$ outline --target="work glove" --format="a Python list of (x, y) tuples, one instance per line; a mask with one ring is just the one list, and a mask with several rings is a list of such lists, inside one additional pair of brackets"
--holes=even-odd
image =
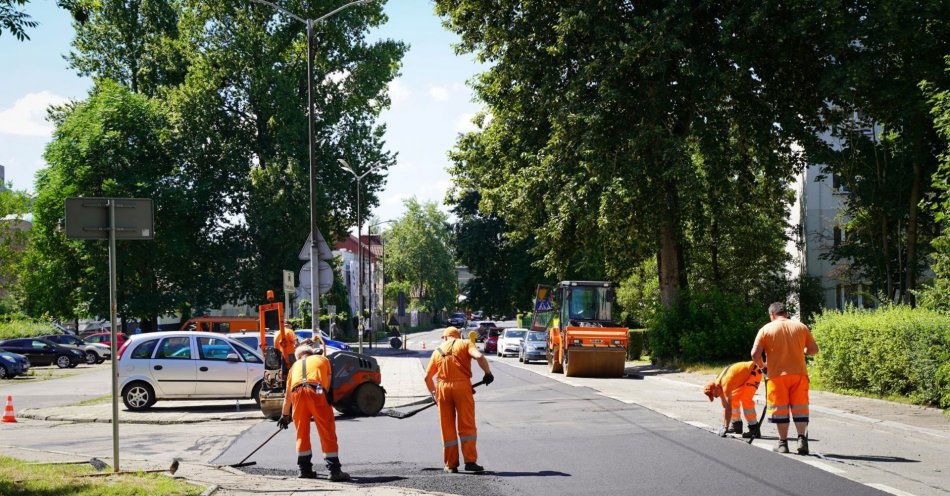
[(277, 423), (280, 430), (281, 429), (287, 429), (290, 424), (292, 421), (292, 419), (290, 415), (282, 415), (278, 421)]
[(494, 376), (490, 373), (486, 373), (483, 377), (483, 382), (486, 386), (491, 384), (494, 380)]

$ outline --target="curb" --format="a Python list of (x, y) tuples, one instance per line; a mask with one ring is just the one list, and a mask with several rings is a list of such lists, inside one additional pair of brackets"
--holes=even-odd
[[(264, 419), (264, 417), (258, 413), (257, 415), (250, 415), (242, 417), (214, 417), (199, 419), (166, 420), (156, 419), (152, 420), (148, 419), (135, 420), (137, 419), (120, 419), (119, 424), (136, 424), (159, 425), (192, 424), (209, 422), (238, 421)], [(46, 415), (41, 413), (28, 411), (19, 412), (18, 417), (28, 419), (44, 421), (51, 421), (81, 423), (99, 423), (112, 424), (111, 418), (95, 418), (65, 415)]]
[(219, 485), (215, 484), (209, 486), (198, 496), (210, 496), (216, 492), (220, 487)]

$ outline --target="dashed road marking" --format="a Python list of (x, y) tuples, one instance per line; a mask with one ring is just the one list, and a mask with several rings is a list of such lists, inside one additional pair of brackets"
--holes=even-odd
[(820, 461), (803, 458), (798, 460), (801, 462), (810, 465), (833, 474), (839, 475), (847, 473), (846, 471)]
[(876, 483), (864, 483), (868, 486), (897, 496), (915, 496), (914, 494), (891, 487), (884, 484)]

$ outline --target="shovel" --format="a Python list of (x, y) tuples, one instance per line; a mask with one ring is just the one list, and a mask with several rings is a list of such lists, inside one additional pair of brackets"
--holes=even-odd
[(252, 456), (259, 450), (276, 436), (282, 429), (278, 428), (278, 430), (276, 431), (249, 454), (243, 459), (239, 463), (226, 465), (233, 468), (237, 468), (249, 466), (256, 465), (256, 461), (248, 462), (246, 461)]
[[(767, 387), (768, 383), (768, 378), (766, 375), (764, 379), (765, 387), (766, 399), (759, 421), (759, 428), (761, 431), (762, 423), (768, 409), (768, 397), (767, 399), (768, 389)], [(751, 445), (755, 438), (754, 436), (751, 436), (746, 443)]]
[[(429, 403), (417, 409), (407, 412), (401, 412), (390, 408), (381, 410), (379, 414), (399, 419), (405, 419), (413, 416), (437, 404), (434, 400)], [(484, 379), (472, 385), (473, 390), (477, 387), (484, 384)]]

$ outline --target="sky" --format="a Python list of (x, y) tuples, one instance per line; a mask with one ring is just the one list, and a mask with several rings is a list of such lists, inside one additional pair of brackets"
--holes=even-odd
[[(472, 129), (471, 118), (481, 107), (473, 101), (473, 93), (466, 83), (482, 68), (471, 55), (456, 55), (452, 47), (457, 36), (443, 28), (430, 0), (389, 0), (386, 6), (389, 22), (372, 33), (370, 38), (391, 38), (407, 42), (411, 47), (403, 60), (401, 75), (389, 85), (392, 108), (383, 113), (382, 120), (387, 126), (386, 140), (388, 149), (397, 153), (397, 164), (388, 171), (387, 184), (379, 196), (380, 203), (373, 213), (380, 220), (396, 219), (403, 211), (402, 201), (410, 197), (442, 203), (451, 183), (446, 168), (449, 164), (447, 156), (459, 133)], [(0, 35), (0, 66), (7, 72), (0, 77), (0, 164), (6, 167), (6, 179), (16, 189), (32, 191), (35, 172), (44, 166), (43, 151), (50, 138), (52, 127), (44, 118), (49, 105), (85, 98), (92, 84), (90, 79), (77, 76), (62, 57), (69, 50), (74, 32), (67, 12), (56, 7), (54, 0), (34, 0), (25, 6), (27, 11), (41, 25), (29, 31), (30, 41), (20, 42), (6, 32)]]

